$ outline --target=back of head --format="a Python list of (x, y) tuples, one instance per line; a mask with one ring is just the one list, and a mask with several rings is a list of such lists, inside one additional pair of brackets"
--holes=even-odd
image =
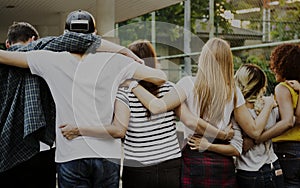
[(94, 33), (96, 30), (96, 26), (94, 17), (88, 12), (86, 11), (81, 10), (77, 10), (70, 13), (69, 14), (67, 17), (65, 25), (65, 30), (79, 33), (83, 33), (87, 34)]
[(220, 77), (220, 73), (219, 75), (215, 75), (214, 73), (216, 73), (220, 72), (221, 74), (227, 82), (231, 80), (233, 77), (233, 59), (230, 47), (228, 43), (226, 41), (219, 38), (213, 38), (209, 40), (208, 40), (206, 44), (204, 45), (199, 58), (199, 63), (198, 67), (203, 71), (211, 75), (212, 72), (215, 77), (216, 76)]
[(270, 65), (271, 69), (275, 72), (275, 74), (279, 75), (282, 80), (276, 80), (280, 82), (285, 80), (296, 80), (300, 81), (300, 74), (299, 76), (300, 69), (300, 65), (299, 61), (300, 57), (300, 46), (295, 44), (283, 44), (278, 46), (272, 51), (270, 59)]
[(263, 70), (258, 66), (254, 64), (243, 64), (237, 71), (235, 75), (235, 81), (236, 85), (240, 88), (244, 97), (247, 102), (255, 102), (258, 98), (264, 94), (267, 84), (267, 78)]
[(129, 45), (128, 48), (140, 58), (144, 60), (146, 66), (153, 67), (151, 68), (156, 68), (157, 64), (156, 53), (150, 41), (146, 40), (137, 40)]
[[(145, 65), (154, 68), (156, 68), (157, 64), (156, 53), (150, 41), (146, 40), (137, 40), (129, 45), (128, 48), (135, 54), (140, 58), (144, 60)], [(158, 86), (155, 85), (155, 84), (141, 80), (139, 83), (141, 85), (150, 92), (155, 95), (157, 94), (158, 90)], [(148, 118), (151, 114), (149, 110), (147, 108), (146, 115)]]
[(27, 42), (28, 42), (33, 36), (35, 40), (39, 38), (39, 35), (37, 31), (31, 24), (24, 22), (15, 22), (14, 24), (9, 27), (7, 35), (7, 41), (10, 45), (15, 43), (22, 42), (26, 43)]
[(198, 71), (196, 77), (194, 89), (194, 93), (200, 108), (200, 117), (204, 118), (208, 120), (212, 123), (217, 124), (223, 117), (225, 105), (231, 100), (232, 94), (234, 88), (233, 73), (234, 75), (233, 64), (233, 59), (230, 47), (226, 41), (219, 38), (212, 38), (206, 42), (202, 49), (201, 53), (199, 57), (198, 66)]

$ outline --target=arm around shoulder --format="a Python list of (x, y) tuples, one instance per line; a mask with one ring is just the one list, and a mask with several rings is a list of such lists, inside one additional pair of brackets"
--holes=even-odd
[(162, 70), (158, 69), (151, 68), (147, 66), (141, 65), (139, 66), (138, 66), (133, 76), (134, 79), (143, 80), (150, 82), (156, 85), (160, 85), (166, 82), (167, 81), (167, 77), (165, 73)]
[(14, 66), (22, 68), (27, 68), (29, 67), (27, 61), (27, 57), (25, 52), (12, 52), (8, 51), (0, 50), (0, 63), (12, 66)]

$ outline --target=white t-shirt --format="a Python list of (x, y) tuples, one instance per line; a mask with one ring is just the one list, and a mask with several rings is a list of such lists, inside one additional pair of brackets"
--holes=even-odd
[[(193, 114), (197, 116), (199, 115), (199, 110), (200, 108), (196, 105), (197, 103), (194, 96), (194, 91), (193, 91), (195, 80), (196, 78), (191, 76), (187, 76), (178, 81), (179, 82), (175, 85), (183, 89), (187, 97), (186, 101), (185, 101), (188, 107)], [(231, 101), (225, 105), (225, 108), (223, 117), (221, 121), (216, 125), (218, 129), (223, 130), (224, 130), (231, 120), (231, 115), (234, 109), (234, 93), (233, 91)], [(241, 130), (238, 126), (234, 126), (233, 128), (235, 132), (235, 136), (231, 139), (230, 143), (241, 153), (242, 151), (242, 145), (243, 141), (241, 135)], [(239, 88), (236, 88), (236, 94), (237, 100), (236, 107), (238, 107), (246, 103), (243, 96)], [(185, 128), (185, 138), (186, 136), (194, 134), (194, 131), (187, 128)]]
[[(242, 154), (239, 158), (237, 158), (236, 164), (236, 168), (241, 170), (250, 171), (257, 171), (265, 164), (269, 164), (275, 162), (278, 158), (274, 152), (271, 139), (267, 141), (256, 145), (247, 152)], [(280, 117), (279, 116), (278, 108), (274, 108), (271, 112), (266, 126), (265, 129), (269, 129), (270, 128), (276, 124), (276, 120)], [(249, 111), (254, 119), (258, 117), (253, 109), (249, 109)]]
[(56, 162), (63, 162), (83, 158), (121, 158), (121, 146), (120, 139), (102, 139), (90, 137), (81, 137), (71, 140), (64, 138), (58, 126), (66, 123), (80, 126), (91, 125), (108, 125), (112, 123), (114, 103), (119, 85), (125, 80), (132, 78), (135, 71), (138, 66), (142, 66), (131, 59), (122, 55), (113, 53), (101, 53), (89, 54), (80, 60), (73, 55), (67, 52), (34, 51), (28, 52), (27, 59), (31, 72), (44, 78), (50, 88), (56, 107)]

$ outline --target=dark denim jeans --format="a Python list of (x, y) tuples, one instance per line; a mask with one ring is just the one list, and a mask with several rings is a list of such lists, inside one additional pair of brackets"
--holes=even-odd
[(300, 142), (276, 142), (278, 143), (273, 143), (275, 153), (276, 153), (279, 159), (280, 164), (283, 170), (285, 188), (299, 188), (300, 186)]
[(282, 188), (284, 187), (283, 176), (282, 174), (278, 176), (275, 175), (275, 171), (279, 169), (281, 169), (278, 160), (273, 163), (274, 168), (272, 169), (270, 164), (266, 164), (261, 167), (258, 171), (251, 171), (237, 170), (237, 177), (238, 187), (243, 188)]
[(180, 186), (181, 159), (180, 157), (176, 159), (172, 159), (155, 165), (148, 166), (144, 166), (140, 163), (136, 161), (129, 161), (125, 159), (123, 168), (122, 181), (123, 188), (179, 188)]
[(61, 188), (115, 188), (119, 188), (120, 172), (120, 160), (112, 160), (100, 158), (88, 158), (86, 159), (80, 159), (67, 162), (63, 163), (58, 163), (57, 169), (58, 175), (58, 187)]

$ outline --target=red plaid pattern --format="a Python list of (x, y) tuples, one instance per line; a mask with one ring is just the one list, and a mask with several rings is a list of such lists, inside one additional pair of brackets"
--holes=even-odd
[(205, 151), (204, 152), (192, 151), (187, 147), (183, 149), (183, 156), (182, 177), (181, 181), (182, 185), (182, 188), (233, 188), (237, 187), (236, 181), (235, 168), (234, 162), (232, 157), (221, 155), (213, 152)]

